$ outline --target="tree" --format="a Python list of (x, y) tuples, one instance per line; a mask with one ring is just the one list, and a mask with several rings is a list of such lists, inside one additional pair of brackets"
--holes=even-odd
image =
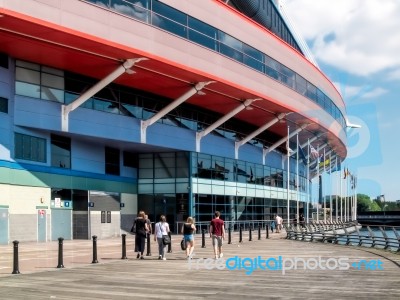
[(381, 211), (381, 207), (379, 205), (376, 201), (372, 201), (370, 207), (370, 211)]
[[(357, 194), (357, 210), (359, 213), (371, 211), (371, 208), (372, 202), (369, 196), (368, 196), (364, 194)], [(372, 211), (374, 211), (373, 209)]]

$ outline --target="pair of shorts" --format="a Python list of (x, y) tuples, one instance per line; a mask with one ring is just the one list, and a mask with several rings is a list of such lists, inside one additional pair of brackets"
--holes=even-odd
[(184, 235), (184, 238), (185, 242), (190, 242), (194, 240), (194, 238), (193, 234), (188, 234), (190, 235)]
[(216, 245), (218, 245), (218, 247), (222, 247), (223, 241), (223, 240), (222, 236), (220, 236), (212, 235), (212, 244), (215, 248)]

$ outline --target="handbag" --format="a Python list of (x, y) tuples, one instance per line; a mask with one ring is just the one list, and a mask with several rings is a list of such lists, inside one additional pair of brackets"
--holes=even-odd
[(186, 250), (186, 243), (184, 238), (182, 239), (180, 245), (181, 243), (181, 248), (182, 250)]
[(169, 245), (171, 243), (171, 239), (170, 239), (169, 235), (163, 235), (162, 237), (162, 241), (163, 245)]
[[(171, 239), (169, 235), (162, 235), (162, 241), (163, 245), (167, 245), (171, 244)], [(161, 223), (159, 223), (159, 228), (161, 234), (162, 232), (162, 230)]]

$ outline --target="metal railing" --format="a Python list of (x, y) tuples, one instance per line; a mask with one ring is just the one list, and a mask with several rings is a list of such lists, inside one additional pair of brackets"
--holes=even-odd
[(382, 249), (400, 253), (400, 226), (368, 225), (361, 225), (356, 221), (347, 223), (335, 222), (331, 223), (325, 222), (313, 222), (301, 225), (297, 224), (284, 224), (287, 235), (287, 239), (315, 242), (321, 242), (354, 246), (359, 246)]

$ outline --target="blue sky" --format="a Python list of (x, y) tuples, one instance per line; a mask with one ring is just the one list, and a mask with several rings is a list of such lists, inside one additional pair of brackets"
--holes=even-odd
[[(344, 164), (354, 174), (358, 176), (357, 192), (369, 195), (372, 199), (384, 193), (386, 201), (400, 200), (400, 119), (398, 115), (400, 108), (400, 1), (396, 0), (287, 0), (282, 2), (288, 15), (299, 33), (304, 37), (321, 69), (332, 81), (341, 93), (347, 106), (347, 114), (350, 122), (362, 125), (361, 129), (348, 129), (348, 156)], [(332, 182), (338, 177), (332, 174)], [(330, 192), (328, 186), (324, 193)], [(334, 182), (333, 187), (339, 187)]]

